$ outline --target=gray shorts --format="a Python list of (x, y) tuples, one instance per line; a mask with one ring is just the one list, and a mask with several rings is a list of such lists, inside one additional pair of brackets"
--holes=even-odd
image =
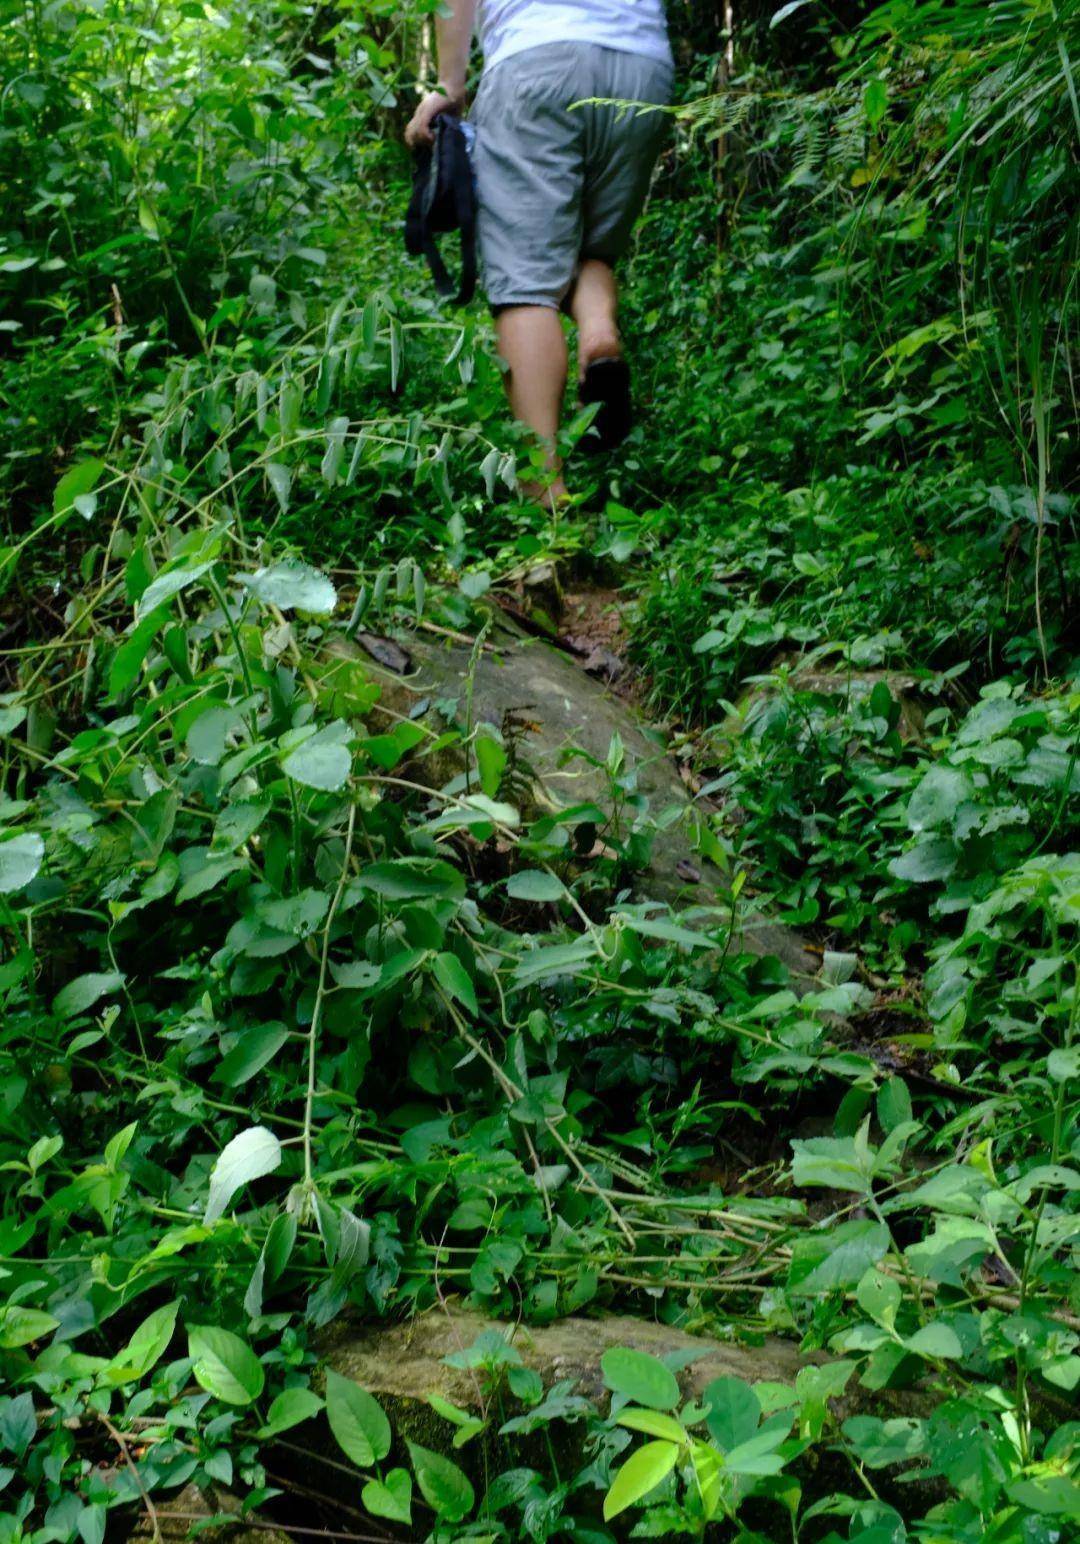
[(559, 307), (571, 291), (581, 260), (594, 257), (612, 264), (626, 250), (634, 222), (642, 207), (667, 124), (665, 113), (574, 104), (593, 97), (666, 106), (672, 85), (672, 67), (645, 56), (582, 43), (554, 43), (526, 49), (498, 63), (484, 74), (471, 117), (477, 129), (474, 156), (479, 205), (478, 232), (488, 297), (494, 308), (528, 303)]

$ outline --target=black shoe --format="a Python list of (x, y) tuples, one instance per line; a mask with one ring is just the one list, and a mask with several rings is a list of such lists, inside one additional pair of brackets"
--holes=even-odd
[(600, 403), (599, 410), (581, 443), (583, 448), (599, 452), (612, 450), (624, 441), (632, 428), (633, 421), (629, 368), (623, 357), (601, 358), (588, 365), (580, 385), (581, 406)]

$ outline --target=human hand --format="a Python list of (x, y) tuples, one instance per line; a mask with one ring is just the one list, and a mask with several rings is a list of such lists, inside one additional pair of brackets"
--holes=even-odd
[(464, 91), (453, 95), (438, 89), (425, 94), (405, 130), (405, 143), (411, 151), (422, 145), (431, 145), (434, 139), (433, 122), (442, 113), (462, 113), (465, 103)]

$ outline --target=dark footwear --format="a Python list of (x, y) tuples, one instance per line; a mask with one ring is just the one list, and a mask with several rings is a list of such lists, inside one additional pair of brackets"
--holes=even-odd
[(581, 443), (583, 448), (599, 452), (613, 450), (625, 440), (633, 424), (629, 366), (622, 357), (597, 359), (588, 365), (580, 385), (581, 406), (600, 403), (599, 410)]

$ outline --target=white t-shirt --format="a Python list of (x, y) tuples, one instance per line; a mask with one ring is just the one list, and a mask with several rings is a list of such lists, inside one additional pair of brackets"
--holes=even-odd
[(539, 45), (560, 42), (585, 42), (670, 62), (672, 58), (665, 23), (663, 0), (480, 0), (478, 28), (486, 69), (517, 52)]

